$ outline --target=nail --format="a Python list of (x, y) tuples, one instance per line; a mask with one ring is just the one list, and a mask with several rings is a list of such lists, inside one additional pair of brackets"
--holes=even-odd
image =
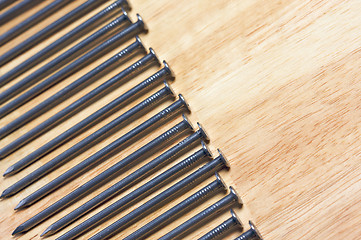
[(0, 15), (0, 26), (6, 23), (10, 20), (19, 15), (31, 9), (40, 3), (42, 2), (40, 1), (24, 0), (20, 2), (16, 4), (16, 5)]
[[(123, 14), (108, 24), (86, 38), (34, 72), (9, 88), (0, 94), (0, 104), (4, 103), (38, 82), (50, 74), (53, 74), (27, 91), (18, 96), (0, 109), (0, 117), (4, 117), (8, 114), (40, 94), (73, 74), (94, 61), (102, 54), (106, 54), (117, 43), (121, 43), (144, 31), (143, 23), (139, 21), (131, 25), (122, 31), (120, 31), (128, 21), (128, 17)], [(119, 33), (107, 40), (107, 38), (120, 30)], [(79, 55), (81, 56), (72, 62), (68, 62)], [(88, 50), (92, 47), (94, 48), (82, 55), (83, 52)], [(94, 47), (97, 43), (104, 41), (99, 45)], [(56, 72), (55, 71), (65, 65), (67, 65)], [(115, 39), (116, 36), (122, 36)]]
[(0, 56), (0, 66), (2, 66), (15, 58), (25, 52), (37, 45), (41, 42), (54, 34), (85, 15), (87, 13), (96, 8), (105, 2), (105, 0), (89, 0), (84, 3), (63, 16), (36, 33), (22, 42), (18, 44), (13, 48), (7, 52)]
[(242, 234), (238, 237), (233, 240), (263, 240), (263, 239), (260, 233), (256, 227), (251, 220), (250, 222), (249, 220), (250, 229)]
[[(153, 210), (162, 206), (166, 204), (171, 197), (175, 197), (181, 193), (183, 193), (191, 187), (203, 180), (210, 175), (228, 166), (225, 158), (221, 155), (213, 160), (209, 162), (197, 170), (162, 192), (153, 198), (129, 213), (109, 226), (90, 238), (91, 240), (100, 239), (107, 239), (111, 236), (118, 232), (123, 230), (140, 219), (153, 212)], [(114, 204), (107, 207), (115, 211)], [(94, 215), (95, 218), (100, 215), (104, 210), (98, 214)], [(94, 219), (93, 217), (88, 220)]]
[(158, 190), (168, 182), (175, 179), (186, 172), (202, 159), (207, 158), (211, 158), (211, 154), (206, 145), (202, 145), (202, 149), (196, 152), (172, 167), (157, 176), (153, 178), (143, 185), (125, 196), (108, 207), (101, 211), (82, 223), (60, 237), (57, 239), (60, 240), (74, 238), (79, 236), (98, 225), (102, 222), (117, 214), (122, 211), (126, 209), (143, 199), (150, 194)]
[[(135, 42), (124, 49), (103, 63), (96, 67), (91, 71), (81, 77), (65, 87), (36, 106), (28, 111), (5, 126), (9, 133), (10, 132), (21, 127), (45, 113), (61, 103), (74, 94), (79, 91), (86, 86), (88, 86), (89, 82), (95, 80), (95, 77), (102, 73), (103, 74), (111, 67), (117, 64), (127, 61), (132, 58), (133, 58), (138, 54), (145, 54), (146, 51), (138, 37)], [(2, 107), (6, 108), (9, 104)], [(17, 102), (17, 99), (13, 100)]]
[[(21, 34), (28, 29), (29, 29), (34, 26), (38, 23), (50, 16), (54, 13), (61, 10), (64, 6), (70, 3), (72, 1), (55, 0), (38, 11), (29, 17), (12, 28), (0, 36), (0, 46), (4, 45), (6, 43)], [(38, 3), (42, 1), (24, 1), (19, 3), (16, 7), (27, 2)], [(10, 17), (14, 18), (15, 14), (11, 14), (12, 16)], [(26, 7), (26, 10), (29, 10), (31, 8)], [(18, 15), (20, 13), (18, 12), (13, 12)]]
[[(69, 206), (82, 198), (86, 195), (98, 188), (113, 178), (123, 169), (135, 160), (134, 157), (140, 157), (144, 154), (147, 154), (149, 150), (151, 152), (159, 150), (159, 144), (164, 143), (171, 141), (183, 131), (187, 129), (189, 125), (183, 121), (181, 126), (178, 125), (168, 131), (167, 131), (132, 154), (97, 176), (78, 188), (36, 215), (15, 229), (14, 234), (27, 231), (41, 222), (46, 219)], [(117, 140), (108, 146), (111, 146), (118, 142)]]
[[(17, 205), (15, 209), (19, 209), (27, 207), (54, 191), (60, 187), (65, 185), (91, 169), (95, 166), (122, 150), (119, 148), (126, 142), (130, 140), (129, 135), (123, 135), (122, 137), (100, 150), (83, 161), (70, 169), (58, 177), (25, 198)], [(120, 170), (128, 164), (135, 161), (144, 155), (150, 152), (155, 151), (174, 138), (189, 128), (189, 124), (183, 121), (167, 132), (169, 136), (165, 135), (165, 133), (154, 140), (142, 148), (136, 151), (120, 162), (97, 177), (97, 181), (93, 181), (85, 186), (83, 186), (81, 190), (83, 191), (95, 186), (100, 183), (100, 179), (106, 179)], [(140, 129), (134, 136), (140, 134)], [(143, 132), (148, 128), (143, 128)], [(74, 196), (80, 197), (79, 194)]]
[[(172, 159), (174, 159), (181, 154), (184, 150), (189, 148), (194, 143), (200, 139), (207, 139), (202, 128), (199, 129), (199, 130), (191, 135), (168, 150), (126, 177), (111, 187), (87, 202), (50, 226), (43, 234), (44, 236), (48, 236), (58, 231), (76, 220), (87, 213), (125, 190), (132, 186), (138, 179), (147, 177), (154, 173), (169, 162)], [(194, 154), (195, 156), (183, 161), (186, 162), (197, 159), (196, 156), (200, 156), (207, 155), (211, 156), (209, 151), (205, 144), (202, 142), (202, 152)], [(83, 232), (78, 229), (70, 230), (70, 231), (66, 234), (66, 238), (75, 237)], [(159, 181), (163, 181), (169, 176), (176, 176), (173, 170), (169, 170), (168, 173), (161, 174), (164, 177), (158, 177)], [(148, 191), (156, 186), (157, 182), (155, 179), (144, 188)], [(187, 118), (183, 114), (184, 122), (189, 124), (189, 128), (193, 128)], [(178, 169), (178, 167), (174, 167), (173, 169)], [(185, 164), (178, 164), (183, 166)], [(134, 195), (133, 193), (133, 199), (135, 199)]]
[[(166, 86), (134, 107), (87, 137), (56, 157), (20, 180), (5, 190), (1, 196), (3, 198), (10, 197), (33, 183), (54, 170), (76, 156), (90, 148), (102, 140), (110, 136), (126, 124), (129, 124), (129, 119), (134, 116), (140, 113), (145, 114), (144, 110), (148, 110), (170, 97), (174, 97), (174, 94), (170, 87), (166, 84)], [(129, 141), (134, 137), (142, 133), (146, 130), (160, 121), (166, 118), (167, 114), (163, 117), (157, 115), (133, 129), (108, 146), (98, 152), (96, 156), (100, 155), (102, 157), (108, 156), (111, 149), (121, 145)], [(171, 104), (169, 116), (173, 114), (183, 106), (178, 104), (175, 108)], [(28, 206), (28, 203), (22, 202), (14, 209), (24, 208), (23, 207)], [(179, 103), (179, 101), (175, 102)]]
[(54, 150), (58, 147), (64, 144), (69, 140), (74, 138), (89, 129), (96, 124), (110, 116), (124, 107), (142, 94), (149, 91), (164, 80), (173, 80), (174, 78), (173, 72), (165, 61), (163, 61), (164, 67), (154, 74), (140, 83), (117, 98), (92, 114), (69, 129), (25, 157), (10, 167), (5, 171), (4, 176), (10, 176), (20, 171), (34, 162), (38, 160)]
[[(59, 124), (67, 119), (79, 111), (90, 103), (102, 97), (107, 93), (115, 89), (122, 82), (121, 80), (129, 79), (143, 72), (155, 64), (159, 64), (158, 59), (154, 51), (150, 47), (150, 53), (133, 64), (112, 78), (91, 91), (62, 110), (40, 124), (6, 146), (0, 150), (0, 159), (4, 158), (10, 154), (33, 140), (44, 133), (48, 131)], [(1, 135), (7, 132), (6, 126), (0, 129)]]
[[(101, 25), (105, 22), (113, 18), (116, 13), (117, 15), (122, 5), (125, 9), (128, 5), (126, 0), (117, 0), (111, 4), (70, 31), (44, 48), (16, 66), (12, 69), (1, 76), (0, 77), (0, 87), (1, 87), (13, 80), (30, 69), (43, 61), (49, 57), (63, 49), (64, 45), (70, 44), (81, 36), (87, 33), (92, 26)], [(48, 31), (52, 31), (54, 30), (47, 27), (35, 34), (38, 38), (45, 35), (45, 39), (53, 34), (47, 35)], [(63, 22), (68, 20), (63, 17), (55, 22)], [(51, 25), (55, 25), (59, 26), (59, 24), (52, 23)], [(78, 11), (78, 7), (73, 11)], [(125, 11), (122, 13), (126, 15)], [(88, 5), (88, 2), (84, 3)], [(15, 51), (14, 49), (9, 51)]]
[(230, 192), (229, 194), (210, 206), (182, 224), (177, 227), (159, 239), (160, 240), (168, 240), (173, 239), (182, 235), (186, 233), (189, 233), (189, 230), (191, 230), (196, 226), (204, 221), (210, 217), (218, 213), (224, 209), (233, 205), (236, 204), (241, 207), (243, 203), (241, 199), (238, 195), (236, 191), (231, 187), (230, 188)]
[(219, 237), (227, 232), (231, 229), (236, 226), (240, 228), (240, 232), (241, 231), (243, 230), (243, 226), (241, 222), (235, 212), (231, 209), (230, 211), (231, 213), (231, 217), (204, 235), (200, 238), (197, 240), (207, 240), (220, 239)]
[(216, 173), (216, 180), (206, 186), (178, 204), (159, 216), (153, 220), (123, 239), (126, 240), (143, 239), (147, 238), (154, 233), (167, 225), (180, 217), (181, 214), (184, 214), (192, 210), (191, 209), (203, 202), (209, 197), (214, 195), (220, 190), (228, 191), (226, 185), (219, 175), (220, 174)]

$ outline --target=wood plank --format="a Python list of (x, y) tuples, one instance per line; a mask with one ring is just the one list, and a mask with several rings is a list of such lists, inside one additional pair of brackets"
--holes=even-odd
[[(361, 110), (359, 106), (361, 84), (358, 80), (360, 74), (361, 56), (361, 5), (359, 1), (315, 1), (204, 1), (148, 1), (132, 0), (133, 9), (129, 15), (135, 20), (135, 13), (140, 13), (150, 29), (149, 34), (140, 36), (145, 45), (154, 48), (161, 60), (166, 59), (178, 77), (172, 85), (177, 93), (183, 93), (193, 109), (190, 119), (194, 122), (198, 121), (202, 123), (211, 137), (210, 147), (216, 155), (216, 148), (222, 148), (231, 163), (231, 171), (220, 173), (228, 184), (234, 186), (241, 195), (245, 204), (243, 209), (235, 209), (244, 223), (250, 218), (257, 224), (265, 239), (360, 239), (361, 178), (360, 155), (361, 121)], [(144, 144), (180, 120), (179, 116), (132, 145), (83, 176), (23, 211), (15, 212), (11, 209), (24, 197), (106, 145), (168, 104), (167, 102), (99, 144), (79, 156), (15, 196), (0, 202), (0, 239), (9, 239), (12, 231), (21, 223)], [(5, 159), (0, 163), (0, 173), (24, 156), (88, 115), (158, 69), (154, 68), (130, 81), (99, 101)], [(1, 180), (1, 191), (105, 124), (136, 103), (133, 103), (16, 175)], [(0, 121), (2, 127), (23, 112), (57, 91), (61, 87), (70, 83), (127, 45), (123, 44), (113, 51), (28, 103)], [(109, 78), (122, 69), (125, 65), (111, 72), (55, 108), (2, 140), (0, 145), (4, 146)], [(46, 227), (151, 159), (150, 157), (142, 163), (137, 165), (75, 205), (56, 215), (17, 239), (39, 239), (40, 234)], [(159, 237), (222, 196), (217, 195), (148, 239)], [(69, 30), (71, 26), (0, 69), (3, 73)], [(154, 214), (119, 234), (114, 239), (126, 236), (184, 198), (170, 202)], [(198, 237), (228, 217), (230, 213), (225, 213), (190, 235), (187, 240)], [(155, 195), (151, 194), (145, 200), (86, 234), (84, 238), (89, 237)], [(60, 232), (57, 237), (126, 194), (130, 189)], [(20, 36), (0, 49), (0, 55), (22, 40)], [(63, 10), (68, 11), (82, 1), (77, 1)], [(21, 21), (20, 17), (10, 22), (7, 27)], [(150, 176), (135, 186), (136, 187), (150, 179)], [(32, 30), (41, 29), (45, 22)], [(238, 234), (233, 232), (229, 239)], [(200, 187), (213, 179), (208, 179)]]

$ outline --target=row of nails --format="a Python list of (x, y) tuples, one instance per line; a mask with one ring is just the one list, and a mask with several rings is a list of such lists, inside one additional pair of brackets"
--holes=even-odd
[[(137, 22), (132, 24), (123, 8), (122, 15), (16, 84), (0, 94), (0, 103), (6, 102), (64, 65), (67, 60), (75, 59), (80, 51), (88, 50), (99, 42), (103, 42), (50, 77), (0, 108), (0, 117), (3, 117), (57, 83), (89, 64), (92, 58), (109, 50), (117, 43), (121, 43), (138, 34), (147, 30), (139, 14)], [(164, 68), (73, 127), (7, 169), (4, 175), (9, 176), (18, 172), (75, 136), (119, 109), (119, 105), (161, 80), (172, 80), (174, 75), (165, 61)], [(190, 126), (189, 122), (185, 117), (183, 121), (96, 177), (73, 192), (52, 205), (18, 227), (13, 233), (25, 232), (45, 219), (60, 211), (81, 198), (98, 184), (105, 181), (146, 152), (153, 151), (163, 143), (171, 140)], [(111, 129), (115, 131), (120, 124), (137, 113), (158, 103), (174, 93), (165, 81), (165, 87), (116, 119), (21, 180), (3, 192), (2, 197), (9, 197), (54, 170), (68, 159), (79, 153), (87, 146), (87, 148)], [(79, 176), (104, 158), (105, 154), (114, 151), (130, 139), (153, 125), (177, 112), (183, 107), (188, 106), (180, 94), (179, 100), (117, 140), (60, 176), (23, 200), (17, 205), (16, 209), (28, 207), (51, 192)], [(0, 138), (4, 137), (41, 115), (65, 99), (68, 94), (97, 75), (107, 70), (116, 63), (124, 62), (146, 50), (137, 36), (135, 42), (94, 69), (19, 117), (0, 130)], [(83, 104), (110, 88), (123, 79), (140, 73), (158, 61), (152, 49), (150, 53), (102, 85), (35, 128), (0, 150), (0, 157), (4, 158), (58, 124), (60, 119), (70, 115)], [(200, 130), (171, 149), (151, 162), (119, 182), (95, 198), (49, 227), (42, 235), (47, 236), (53, 234), (91, 210), (113, 197), (141, 176), (148, 174), (156, 166), (175, 155), (198, 138), (207, 139), (200, 125)], [(52, 52), (63, 43), (80, 32), (121, 7), (130, 7), (126, 1), (121, 0), (115, 2), (30, 58), (0, 77), (0, 86), (4, 85), (42, 61), (45, 52)], [(196, 193), (144, 227), (135, 232), (125, 239), (136, 239), (149, 233), (161, 225), (159, 221), (167, 219), (172, 215), (201, 199), (201, 195), (215, 190), (221, 181), (217, 174), (217, 181)], [(177, 188), (177, 184), (167, 192), (159, 194), (155, 200), (146, 203), (134, 213), (126, 216), (96, 235), (91, 239), (103, 239), (119, 230), (124, 223), (128, 224), (152, 205), (169, 194)], [(209, 156), (209, 152), (202, 141), (203, 148), (191, 156), (143, 186), (143, 192), (163, 181), (176, 171), (180, 172), (202, 157)], [(172, 239), (199, 222), (199, 218), (227, 205), (236, 195), (231, 187), (231, 194), (161, 238)], [(88, 230), (106, 216), (119, 210), (119, 205), (114, 209), (110, 209), (93, 222), (84, 222), (58, 239), (73, 238)], [(0, 64), (3, 65), (21, 53), (31, 48), (28, 44), (20, 44), (0, 58)], [(224, 232), (234, 220), (234, 216), (200, 239), (212, 239), (217, 234)], [(90, 7), (96, 7), (95, 1), (90, 0), (64, 16), (75, 16), (79, 12)], [(136, 189), (133, 194), (118, 204), (124, 204), (134, 200), (142, 191)], [(255, 236), (255, 229), (252, 224), (251, 229), (239, 237), (239, 239), (252, 239), (244, 236)], [(48, 11), (62, 5), (54, 2), (42, 10)], [(42, 37), (54, 29), (46, 28), (39, 32)], [(39, 37), (35, 38), (30, 37), (36, 45), (36, 40), (41, 41)], [(0, 46), (5, 37), (0, 36)], [(196, 180), (189, 177), (188, 181), (194, 182)], [(66, 18), (61, 18), (64, 26)], [(116, 27), (118, 32), (113, 36)], [(61, 21), (56, 24), (59, 27)], [(112, 37), (104, 41), (108, 36)]]

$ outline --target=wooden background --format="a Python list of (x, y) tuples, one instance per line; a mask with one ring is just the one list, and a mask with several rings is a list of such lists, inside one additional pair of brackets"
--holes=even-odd
[[(133, 6), (130, 16), (135, 20), (135, 13), (139, 12), (148, 25), (150, 33), (140, 36), (147, 47), (153, 47), (161, 60), (166, 59), (178, 77), (172, 85), (177, 93), (183, 93), (193, 109), (190, 120), (203, 123), (211, 138), (210, 147), (216, 155), (216, 148), (222, 148), (231, 163), (231, 172), (220, 172), (228, 184), (234, 186), (243, 198), (244, 208), (235, 210), (247, 226), (248, 219), (253, 219), (266, 239), (361, 239), (361, 166), (360, 162), (361, 118), (360, 102), (361, 98), (360, 66), (361, 62), (361, 2), (357, 0), (345, 1), (340, 0), (274, 1), (251, 0), (235, 1), (227, 0), (209, 1), (205, 0), (155, 1), (130, 0)], [(86, 174), (25, 210), (16, 212), (11, 209), (22, 199), (44, 184), (111, 142), (168, 104), (167, 102), (63, 166), (13, 197), (0, 202), (0, 239), (11, 239), (11, 232), (21, 223), (144, 144), (179, 121), (179, 117), (167, 123)], [(0, 162), (0, 173), (21, 158), (88, 115), (157, 70), (154, 68), (132, 80), (62, 124)], [(54, 157), (134, 105), (133, 103), (16, 175), (8, 178), (1, 179), (1, 191)], [(84, 74), (124, 47), (124, 44), (1, 120), (2, 127), (26, 110)], [(47, 113), (2, 140), (0, 146), (4, 146), (124, 68), (129, 62), (110, 73)], [(124, 174), (76, 204), (51, 218), (17, 239), (39, 239), (40, 234), (46, 227), (129, 173)], [(2, 74), (78, 24), (80, 20), (0, 69)], [(218, 195), (150, 238), (155, 239), (181, 223), (222, 196)], [(152, 215), (119, 234), (114, 239), (124, 237), (181, 200), (177, 199)], [(226, 212), (186, 238), (195, 239), (230, 216)], [(1, 55), (34, 31), (50, 23), (50, 18), (23, 34), (0, 49)], [(48, 3), (45, 2), (0, 28), (1, 34)], [(60, 232), (57, 237), (121, 197), (122, 194)], [(129, 209), (88, 233), (83, 238), (89, 237), (125, 214)], [(51, 17), (55, 19), (84, 1), (78, 0)], [(143, 163), (133, 167), (130, 171), (139, 168)], [(240, 233), (233, 233), (229, 239)]]

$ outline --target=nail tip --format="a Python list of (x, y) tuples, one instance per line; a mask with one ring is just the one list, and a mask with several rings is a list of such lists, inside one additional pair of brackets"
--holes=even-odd
[(12, 233), (13, 236), (21, 233), (24, 231), (24, 227), (22, 227), (21, 225), (17, 227)]
[(7, 177), (11, 176), (14, 172), (14, 166), (9, 166), (11, 167), (7, 168), (3, 174), (3, 177)]
[(14, 210), (18, 210), (22, 209), (26, 207), (26, 202), (24, 199), (22, 200), (15, 206)]
[(45, 238), (50, 236), (53, 235), (54, 231), (52, 228), (52, 226), (50, 226), (42, 233), (41, 233), (40, 237)]

